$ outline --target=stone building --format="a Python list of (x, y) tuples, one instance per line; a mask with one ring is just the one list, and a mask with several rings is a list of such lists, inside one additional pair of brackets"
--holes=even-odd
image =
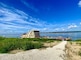
[(27, 33), (25, 33), (20, 37), (23, 38), (40, 38), (40, 32), (36, 30), (34, 30)]

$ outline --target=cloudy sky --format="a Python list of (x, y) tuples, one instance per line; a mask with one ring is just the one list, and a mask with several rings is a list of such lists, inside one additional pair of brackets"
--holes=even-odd
[(0, 0), (0, 33), (22, 33), (26, 32), (30, 30), (34, 30), (47, 31), (81, 31), (81, 0)]

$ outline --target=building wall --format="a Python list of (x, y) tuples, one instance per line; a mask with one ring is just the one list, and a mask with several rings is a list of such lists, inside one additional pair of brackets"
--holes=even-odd
[(39, 32), (34, 32), (35, 36), (35, 38), (40, 38), (40, 36)]

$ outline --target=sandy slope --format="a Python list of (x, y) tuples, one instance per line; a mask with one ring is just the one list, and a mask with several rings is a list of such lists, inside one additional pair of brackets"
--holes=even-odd
[(67, 42), (68, 41), (62, 41), (61, 43), (51, 48), (48, 48), (44, 50), (40, 50), (36, 49), (28, 51), (22, 52), (15, 54), (0, 54), (0, 60), (64, 60), (65, 56), (65, 51), (64, 53), (65, 46)]
[(79, 53), (81, 50), (81, 45), (78, 44), (81, 42), (76, 42), (72, 41), (74, 42), (69, 42), (67, 43), (66, 48), (67, 60), (81, 60), (81, 55), (80, 57)]

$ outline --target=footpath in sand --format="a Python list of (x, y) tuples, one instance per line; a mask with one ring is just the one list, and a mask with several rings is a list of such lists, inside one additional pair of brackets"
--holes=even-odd
[(57, 45), (52, 47), (53, 48), (47, 48), (43, 50), (35, 49), (27, 51), (14, 54), (0, 54), (0, 60), (65, 60), (66, 56), (66, 55), (64, 51), (65, 50), (65, 46), (67, 43), (67, 41), (62, 41), (61, 43)]

